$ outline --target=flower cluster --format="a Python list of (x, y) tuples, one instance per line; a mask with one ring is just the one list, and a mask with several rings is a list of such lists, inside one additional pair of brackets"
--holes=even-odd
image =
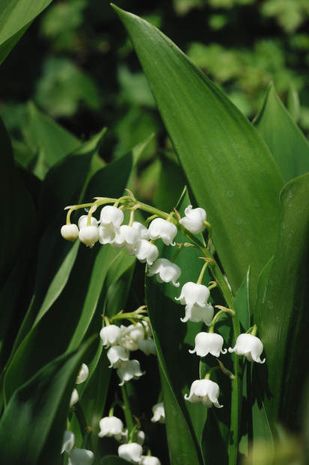
[[(109, 324), (103, 327), (100, 333), (100, 336), (104, 347), (108, 349), (107, 355), (111, 368), (115, 368), (120, 379), (120, 386), (133, 379), (138, 379), (144, 374), (142, 373), (139, 361), (134, 359), (130, 360), (130, 353), (139, 350), (143, 351), (147, 355), (156, 354), (155, 344), (151, 335), (151, 330), (147, 319), (143, 318), (142, 320), (128, 326), (121, 325)], [(137, 310), (136, 315), (140, 314)]]

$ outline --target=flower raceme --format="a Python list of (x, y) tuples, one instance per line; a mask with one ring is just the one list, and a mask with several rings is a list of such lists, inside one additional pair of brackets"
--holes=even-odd
[(257, 337), (251, 334), (240, 334), (237, 338), (234, 348), (229, 348), (230, 353), (234, 352), (240, 356), (244, 356), (248, 361), (262, 364), (265, 363), (265, 357), (263, 360), (260, 358), (263, 351), (263, 344), (261, 340)]

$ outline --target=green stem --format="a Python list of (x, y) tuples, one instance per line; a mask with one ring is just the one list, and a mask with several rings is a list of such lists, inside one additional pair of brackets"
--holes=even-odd
[(139, 201), (136, 204), (136, 208), (140, 209), (153, 215), (155, 215), (165, 219), (171, 219), (170, 214), (151, 206)]
[(204, 263), (199, 275), (197, 282), (197, 284), (201, 284), (203, 281), (206, 270), (209, 263), (208, 261), (204, 261), (206, 262)]
[(135, 424), (130, 405), (127, 390), (126, 384), (125, 384), (121, 387), (123, 402), (123, 410), (128, 431), (128, 437), (130, 441), (130, 436), (135, 426)]
[[(239, 431), (240, 422), (241, 398), (241, 377), (239, 361), (239, 357), (234, 353), (232, 357), (233, 359), (233, 364), (234, 378), (232, 381), (231, 406), (230, 432), (229, 443), (229, 465), (237, 465), (238, 457)], [(238, 319), (235, 315), (233, 318), (233, 330), (235, 339), (240, 333), (240, 327)]]

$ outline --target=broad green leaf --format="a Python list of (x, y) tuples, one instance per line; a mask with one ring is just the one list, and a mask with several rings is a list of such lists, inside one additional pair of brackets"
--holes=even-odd
[(234, 290), (240, 286), (250, 265), (252, 275), (251, 282), (254, 298), (258, 273), (272, 254), (276, 243), (278, 223), (278, 195), (282, 185), (282, 180), (278, 169), (267, 147), (255, 129), (238, 110), (210, 80), (200, 72), (178, 48), (157, 29), (138, 17), (114, 7), (128, 31), (149, 82), (163, 120), (170, 136), (192, 191), (199, 206), (206, 208), (213, 227), (214, 242), (225, 271)]
[(20, 175), (14, 165), (14, 161), (9, 136), (2, 122), (0, 120), (0, 142), (1, 146), (0, 163), (0, 195), (3, 200), (1, 213), (0, 228), (0, 283), (5, 279), (12, 269), (16, 261), (29, 256), (32, 252), (36, 231), (36, 213), (34, 205), (29, 192), (27, 190)]
[(259, 328), (259, 334), (264, 343), (267, 362), (267, 373), (260, 369), (260, 387), (263, 380), (268, 382), (268, 386), (264, 386), (265, 404), (271, 424), (279, 417), (286, 423), (295, 425), (298, 410), (294, 400), (301, 395), (304, 382), (304, 366), (308, 365), (308, 360), (306, 328), (308, 324), (308, 314), (306, 307), (308, 296), (307, 270), (308, 254), (309, 206), (308, 202), (309, 188), (309, 174), (295, 178), (286, 184), (281, 194), (281, 225), (277, 249), (269, 273), (269, 278), (265, 280), (266, 288), (261, 290), (255, 311), (255, 319)]
[[(98, 244), (90, 250), (83, 246), (79, 248), (79, 252), (67, 282), (59, 297), (23, 340), (11, 360), (5, 375), (5, 391), (8, 399), (17, 387), (28, 379), (37, 370), (53, 358), (70, 348), (78, 348), (91, 325), (93, 318), (101, 317), (102, 309), (99, 305), (105, 294), (104, 284), (107, 272), (114, 259), (120, 252), (108, 246), (103, 247)], [(87, 200), (99, 195), (114, 197), (122, 195), (129, 177), (132, 164), (132, 156), (128, 155), (107, 166), (95, 174), (89, 184), (85, 196)], [(54, 344), (55, 337), (57, 337), (57, 344)], [(53, 233), (58, 235), (58, 230)]]
[(175, 206), (183, 190), (186, 183), (185, 177), (181, 169), (175, 162), (164, 156), (160, 158), (160, 173), (159, 177), (158, 184), (154, 197), (154, 202), (157, 207), (165, 211), (171, 211)]
[(250, 287), (250, 271), (249, 269), (242, 284), (236, 293), (234, 300), (234, 307), (237, 313), (238, 318), (243, 328), (246, 332), (249, 328), (251, 319), (250, 314), (250, 297), (249, 293)]
[(12, 465), (42, 465), (55, 465), (60, 463), (60, 455), (63, 433), (66, 428), (66, 422), (71, 394), (74, 387), (76, 377), (86, 352), (89, 348), (90, 342), (81, 346), (79, 350), (59, 357), (45, 366), (26, 383), (17, 390), (7, 406), (0, 422), (0, 462)]
[(34, 153), (38, 154), (40, 163), (36, 167), (35, 174), (41, 178), (44, 178), (49, 168), (65, 157), (67, 155), (75, 151), (80, 147), (81, 143), (78, 139), (47, 116), (41, 112), (31, 103), (28, 107), (29, 117), (28, 123), (24, 129), (24, 133), (28, 144)]
[(0, 64), (4, 60), (11, 50), (27, 29), (33, 20), (50, 4), (52, 0), (0, 0)]
[(297, 176), (304, 174), (309, 171), (309, 146), (308, 142), (301, 131), (297, 126), (277, 95), (273, 86), (270, 86), (267, 93), (262, 110), (258, 116), (255, 124), (259, 132), (269, 147), (275, 160), (280, 168), (284, 180), (287, 181)]

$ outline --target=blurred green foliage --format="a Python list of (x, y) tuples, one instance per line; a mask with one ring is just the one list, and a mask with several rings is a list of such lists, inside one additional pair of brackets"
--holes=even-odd
[[(24, 158), (32, 158), (31, 151), (24, 136), (23, 124), (28, 118), (27, 102), (31, 100), (41, 109), (79, 137), (85, 138), (106, 126), (110, 128), (105, 156), (107, 160), (123, 155), (154, 133), (156, 137), (150, 147), (145, 168), (147, 178), (158, 171), (154, 154), (166, 145), (165, 136), (146, 79), (141, 71), (128, 38), (106, 0), (55, 0), (33, 25), (3, 65), (0, 77), (0, 113), (14, 138), (14, 144)], [(267, 85), (273, 81), (279, 94), (293, 113), (297, 121), (306, 132), (309, 128), (309, 94), (307, 88), (306, 68), (309, 62), (309, 35), (305, 32), (308, 22), (309, 4), (307, 0), (203, 0), (143, 1), (125, 0), (116, 2), (120, 6), (144, 17), (167, 33), (209, 77), (221, 86), (232, 100), (249, 118), (253, 118), (260, 107)], [(298, 94), (301, 104), (300, 109), (297, 100)]]

